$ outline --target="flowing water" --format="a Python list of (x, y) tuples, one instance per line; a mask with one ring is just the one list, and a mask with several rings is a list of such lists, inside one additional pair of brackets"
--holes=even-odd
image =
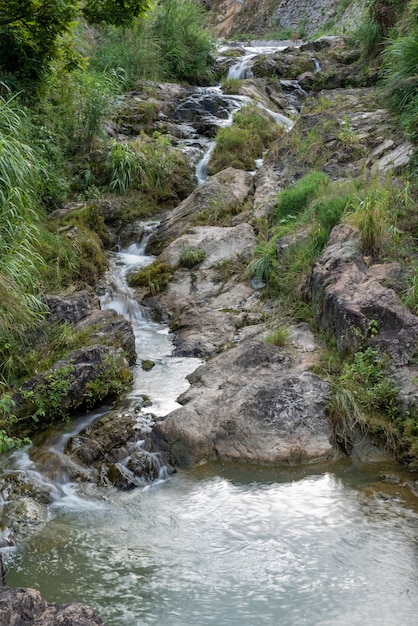
[[(61, 459), (67, 438), (104, 414), (102, 410), (79, 419), (65, 435), (59, 432), (35, 449), (15, 452), (8, 460), (7, 469), (24, 472), (32, 482), (52, 488), (53, 500), (48, 509), (49, 521), (22, 546), (3, 548), (8, 585), (36, 587), (50, 601), (61, 603), (77, 600), (91, 604), (109, 626), (187, 626), (194, 623), (200, 626), (350, 625), (411, 626), (418, 622), (418, 501), (405, 486), (381, 482), (380, 473), (402, 475), (400, 467), (388, 464), (363, 465), (347, 460), (333, 465), (275, 469), (235, 464), (207, 463), (132, 491), (121, 492), (114, 489), (81, 489), (67, 478), (62, 464), (41, 463), (40, 459)], [(199, 365), (199, 360), (172, 357), (173, 345), (167, 326), (153, 322), (135, 299), (125, 280), (128, 273), (151, 262), (152, 258), (144, 254), (146, 240), (154, 225), (146, 225), (144, 239), (113, 256), (108, 283), (101, 297), (102, 306), (115, 309), (132, 321), (140, 359), (152, 359), (156, 365), (149, 373), (136, 366), (134, 388), (124, 402), (124, 407), (139, 407), (138, 418), (146, 419), (148, 410), (159, 417), (177, 407), (176, 399), (188, 386), (185, 376)], [(148, 409), (140, 408), (146, 395), (152, 404)], [(205, 176), (203, 162), (200, 183)]]

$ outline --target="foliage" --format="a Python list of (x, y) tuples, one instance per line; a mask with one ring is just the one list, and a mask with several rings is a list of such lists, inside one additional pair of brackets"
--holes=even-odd
[(51, 371), (43, 375), (42, 380), (38, 383), (34, 389), (26, 390), (22, 394), (27, 403), (28, 411), (34, 421), (50, 422), (58, 418), (65, 419), (67, 415), (66, 407), (63, 401), (67, 395), (72, 383), (74, 379), (74, 366), (66, 364)]
[(225, 94), (238, 94), (240, 88), (243, 84), (243, 80), (235, 78), (227, 78), (223, 79), (221, 84), (222, 92)]
[(253, 170), (255, 166), (254, 160), (262, 155), (263, 149), (270, 145), (280, 132), (278, 125), (256, 105), (246, 105), (233, 115), (233, 125), (218, 129), (216, 140), (216, 144), (209, 161), (208, 170), (210, 174), (214, 174), (228, 167), (234, 167), (238, 169)]
[(213, 62), (214, 40), (208, 30), (204, 29), (206, 18), (204, 10), (199, 3), (192, 0), (165, 0), (159, 2), (150, 18), (151, 22), (150, 29), (151, 37), (158, 41), (161, 54), (161, 63), (165, 76), (176, 80), (197, 83), (206, 83), (211, 76), (210, 66)]
[(133, 22), (136, 17), (143, 16), (150, 7), (148, 0), (84, 0), (83, 14), (87, 21), (96, 24), (101, 23), (110, 24), (118, 26), (124, 26)]
[(25, 115), (15, 107), (13, 101), (0, 100), (0, 304), (1, 308), (0, 323), (0, 376), (6, 375), (10, 365), (11, 354), (15, 351), (16, 343), (25, 338), (28, 328), (42, 313), (43, 307), (37, 295), (36, 284), (43, 261), (38, 249), (39, 225), (35, 207), (39, 197), (38, 192), (42, 173), (34, 151), (28, 144), (24, 126)]
[(206, 254), (204, 250), (199, 248), (195, 248), (190, 245), (182, 250), (180, 255), (179, 266), (190, 269), (196, 266), (202, 262), (206, 258)]
[(0, 72), (3, 82), (7, 84), (13, 89), (31, 82), (38, 82), (49, 68), (49, 63), (58, 54), (59, 37), (70, 30), (77, 13), (77, 2), (73, 0), (10, 0), (1, 4), (0, 9)]
[(278, 347), (284, 347), (288, 342), (290, 338), (290, 329), (286, 326), (278, 326), (272, 333), (267, 336), (266, 341), (268, 343), (274, 345)]
[(153, 262), (145, 268), (131, 274), (128, 278), (129, 285), (132, 287), (141, 287), (146, 289), (146, 293), (153, 296), (165, 289), (171, 279), (174, 270), (167, 264), (158, 260)]
[(132, 90), (138, 80), (143, 79), (157, 80), (164, 76), (164, 72), (158, 41), (150, 32), (150, 19), (135, 21), (130, 27), (124, 29), (113, 27), (102, 28), (99, 42), (90, 49), (90, 69), (97, 72), (115, 72), (122, 76), (124, 88)]
[(275, 211), (277, 220), (288, 219), (289, 216), (293, 217), (301, 213), (307, 206), (309, 201), (319, 194), (321, 190), (327, 183), (329, 179), (323, 172), (316, 171), (312, 171), (297, 182), (293, 188), (286, 189), (279, 193)]
[(377, 257), (382, 251), (389, 232), (389, 225), (394, 217), (391, 212), (390, 199), (390, 195), (387, 189), (383, 188), (378, 188), (353, 204), (353, 209), (348, 219), (352, 223), (359, 229), (360, 233), (362, 252), (367, 255)]
[(388, 371), (386, 359), (376, 351), (369, 347), (365, 350), (355, 353), (352, 362), (345, 362), (338, 376), (331, 381), (332, 395), (329, 408), (331, 417), (338, 437), (345, 447), (350, 444), (353, 436), (352, 430), (357, 426), (365, 433), (369, 432), (381, 436), (387, 445), (399, 453), (402, 443), (402, 432), (399, 428), (402, 418), (398, 400), (396, 386)]
[(119, 354), (108, 355), (101, 364), (96, 366), (94, 379), (87, 383), (83, 399), (83, 403), (90, 409), (107, 398), (120, 396), (128, 388), (132, 381), (132, 374), (123, 357)]
[(113, 142), (106, 161), (106, 169), (110, 177), (109, 190), (125, 193), (131, 188), (135, 188), (145, 191), (157, 193), (161, 199), (175, 194), (175, 188), (176, 178), (181, 171), (183, 176), (186, 163), (184, 156), (180, 152), (172, 147), (169, 137), (156, 133), (152, 140), (144, 136), (137, 140), (126, 143)]
[(256, 135), (249, 130), (232, 125), (227, 127), (220, 128), (217, 133), (215, 147), (211, 155), (208, 167), (209, 174), (212, 175), (228, 167), (233, 167), (238, 169), (253, 170), (255, 166), (254, 159), (261, 156), (262, 148), (262, 142)]

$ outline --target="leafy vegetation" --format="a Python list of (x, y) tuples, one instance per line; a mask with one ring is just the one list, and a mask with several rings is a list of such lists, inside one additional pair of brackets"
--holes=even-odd
[(270, 145), (281, 132), (280, 128), (271, 117), (255, 105), (246, 105), (233, 115), (233, 124), (219, 129), (216, 138), (216, 144), (209, 161), (208, 170), (210, 174), (214, 174), (229, 166), (246, 170), (253, 170), (255, 166), (254, 160), (262, 156), (263, 149)]

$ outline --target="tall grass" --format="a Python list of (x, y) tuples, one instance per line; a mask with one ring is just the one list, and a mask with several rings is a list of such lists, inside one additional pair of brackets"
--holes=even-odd
[(278, 197), (275, 211), (276, 219), (281, 220), (297, 216), (306, 208), (308, 204), (314, 197), (318, 196), (329, 180), (327, 175), (319, 171), (314, 171), (301, 178), (293, 187), (283, 190)]
[(177, 80), (195, 83), (206, 83), (211, 77), (210, 67), (214, 59), (213, 57), (215, 40), (211, 36), (209, 31), (205, 29), (206, 17), (203, 6), (193, 0), (165, 0), (158, 3), (153, 14), (149, 16), (151, 21), (150, 31), (153, 38), (157, 41), (160, 48), (162, 64), (166, 76)]
[(36, 294), (36, 283), (43, 260), (37, 249), (37, 242), (39, 234), (38, 219), (35, 207), (39, 197), (40, 178), (42, 174), (35, 153), (28, 144), (25, 134), (25, 114), (17, 108), (12, 100), (0, 99), (0, 308), (0, 376), (4, 376), (9, 369), (13, 369), (19, 350), (15, 351), (16, 343), (23, 341), (29, 325), (41, 314), (42, 305)]
[(384, 77), (384, 82), (389, 102), (394, 107), (400, 107), (403, 111), (408, 105), (418, 94), (418, 33), (414, 33), (407, 36), (396, 39), (389, 42), (384, 52), (384, 60), (385, 64)]

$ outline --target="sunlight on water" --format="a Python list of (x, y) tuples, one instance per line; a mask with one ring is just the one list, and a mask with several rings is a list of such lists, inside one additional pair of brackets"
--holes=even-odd
[(213, 624), (236, 625), (307, 624), (340, 625), (357, 624), (415, 624), (418, 601), (416, 590), (418, 575), (417, 558), (418, 516), (396, 500), (383, 501), (350, 487), (346, 479), (328, 472), (293, 480), (286, 474), (279, 478), (287, 482), (253, 482), (247, 471), (241, 479), (213, 474), (202, 476), (198, 471), (181, 474), (166, 482), (143, 491), (115, 493), (95, 509), (85, 510), (56, 505), (52, 511), (54, 518), (46, 529), (31, 539), (24, 552), (9, 555), (9, 585), (30, 585), (35, 581), (49, 600), (63, 602), (76, 598), (89, 602), (97, 609), (108, 626)]

